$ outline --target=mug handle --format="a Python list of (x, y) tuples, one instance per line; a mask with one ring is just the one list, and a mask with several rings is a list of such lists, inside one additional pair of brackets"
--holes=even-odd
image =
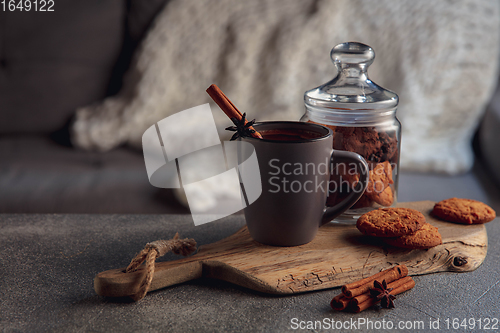
[(365, 192), (369, 178), (369, 172), (368, 165), (364, 158), (358, 154), (353, 152), (337, 150), (333, 150), (331, 156), (331, 163), (334, 162), (335, 164), (344, 163), (347, 165), (354, 163), (360, 172), (360, 178), (353, 191), (341, 202), (332, 207), (325, 208), (320, 225), (321, 226), (329, 222), (341, 214), (354, 205)]

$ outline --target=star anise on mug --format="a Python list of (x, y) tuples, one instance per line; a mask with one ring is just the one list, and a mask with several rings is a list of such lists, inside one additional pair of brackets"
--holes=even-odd
[(374, 283), (374, 288), (369, 290), (372, 297), (376, 298), (377, 300), (381, 300), (381, 306), (384, 308), (394, 308), (394, 304), (393, 301), (396, 297), (389, 293), (394, 289), (392, 288), (387, 288), (387, 284), (385, 279), (381, 284), (380, 282), (375, 280)]
[(241, 120), (237, 120), (236, 118), (231, 118), (231, 119), (235, 126), (231, 126), (226, 128), (226, 130), (233, 131), (237, 132), (235, 133), (234, 133), (230, 140), (232, 141), (235, 140), (240, 137), (246, 137), (251, 136), (252, 133), (255, 133), (255, 130), (248, 128), (251, 127), (255, 123), (255, 119), (251, 121), (250, 121), (245, 124), (246, 118), (246, 113), (243, 113)]

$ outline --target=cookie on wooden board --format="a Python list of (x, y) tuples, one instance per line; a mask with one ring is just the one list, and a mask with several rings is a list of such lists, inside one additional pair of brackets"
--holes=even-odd
[(438, 228), (433, 226), (426, 222), (419, 230), (412, 234), (399, 237), (391, 238), (384, 238), (385, 242), (390, 245), (403, 248), (418, 249), (426, 249), (442, 244), (442, 239), (441, 235), (438, 230)]
[(487, 205), (479, 201), (468, 199), (450, 198), (436, 203), (433, 209), (432, 214), (437, 217), (446, 221), (464, 224), (480, 224), (492, 221), (496, 216), (495, 211)]
[(422, 227), (426, 221), (424, 215), (417, 210), (406, 208), (382, 208), (363, 214), (358, 220), (356, 226), (363, 234), (380, 237), (397, 237), (414, 233)]

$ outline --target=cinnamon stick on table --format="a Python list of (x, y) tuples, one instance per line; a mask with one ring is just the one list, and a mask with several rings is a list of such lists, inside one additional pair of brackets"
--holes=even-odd
[(373, 282), (376, 280), (380, 282), (384, 280), (388, 283), (399, 279), (408, 275), (408, 268), (404, 265), (398, 265), (388, 269), (380, 272), (376, 274), (361, 280), (342, 286), (342, 293), (348, 298), (352, 298), (363, 294), (367, 292), (374, 287)]
[[(415, 282), (411, 277), (407, 276), (408, 272), (408, 268), (404, 265), (398, 265), (361, 280), (342, 286), (342, 293), (333, 298), (330, 304), (333, 309), (339, 311), (346, 310), (358, 313), (376, 304), (381, 301), (380, 294), (376, 297), (372, 294), (371, 289), (381, 288), (382, 282), (391, 295), (396, 295), (411, 289), (415, 286)], [(374, 286), (375, 281), (379, 282), (378, 286)]]
[[(358, 313), (376, 304), (380, 301), (375, 298), (371, 297), (369, 292), (362, 295), (356, 297), (352, 299), (348, 306), (348, 308), (354, 312)], [(402, 293), (411, 289), (415, 286), (414, 280), (409, 276), (408, 276), (392, 282), (387, 285), (388, 288), (394, 288), (389, 294), (396, 295)]]
[(340, 294), (335, 297), (332, 300), (330, 304), (333, 309), (336, 310), (340, 311), (346, 309), (350, 302), (352, 300), (347, 298), (342, 294)]
[[(216, 84), (212, 84), (206, 91), (210, 96), (222, 110), (230, 119), (234, 118), (239, 121), (242, 119), (242, 114), (235, 106), (219, 88)], [(256, 131), (251, 134), (253, 138), (258, 138), (262, 139), (262, 135), (253, 128), (251, 125), (248, 129)], [(245, 119), (245, 124), (247, 124), (249, 120)]]

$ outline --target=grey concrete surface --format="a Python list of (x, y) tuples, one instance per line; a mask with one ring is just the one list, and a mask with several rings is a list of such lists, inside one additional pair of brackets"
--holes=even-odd
[[(489, 244), (488, 254), (485, 261), (476, 271), (468, 273), (441, 273), (415, 277), (416, 288), (397, 297), (395, 310), (371, 309), (360, 314), (340, 313), (330, 310), (329, 302), (340, 290), (333, 289), (284, 297), (262, 294), (222, 281), (206, 279), (197, 280), (150, 293), (140, 302), (134, 303), (126, 299), (112, 299), (97, 296), (93, 289), (93, 277), (100, 271), (126, 266), (132, 257), (149, 241), (172, 237), (178, 230), (182, 237), (193, 237), (201, 244), (210, 243), (230, 235), (244, 224), (243, 215), (233, 216), (219, 221), (195, 227), (188, 216), (176, 215), (0, 215), (0, 331), (5, 332), (271, 332), (294, 331), (295, 324), (307, 325), (307, 321), (321, 321), (323, 327), (295, 331), (322, 332), (370, 331), (381, 332), (429, 332), (429, 321), (439, 320), (440, 332), (482, 332), (487, 330), (478, 328), (480, 317), (483, 324), (489, 319), (491, 328), (499, 330), (500, 323), (493, 325), (500, 317), (500, 243), (500, 224), (498, 219), (488, 224)], [(475, 328), (446, 329), (446, 318), (452, 323), (453, 318), (466, 319), (475, 318)], [(371, 320), (374, 325), (392, 322), (395, 329), (367, 329), (367, 325), (359, 325), (359, 320)], [(354, 322), (357, 326), (350, 329), (331, 329), (324, 323), (333, 321)], [(399, 322), (409, 325), (422, 320), (425, 328), (397, 329)], [(167, 255), (163, 260), (174, 260), (176, 255)]]

